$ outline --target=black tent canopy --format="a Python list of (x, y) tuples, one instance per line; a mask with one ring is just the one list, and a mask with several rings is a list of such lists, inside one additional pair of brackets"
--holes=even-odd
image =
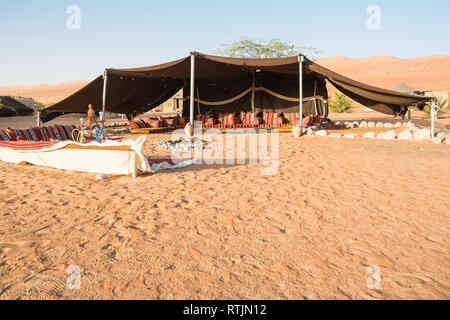
[[(45, 110), (44, 122), (64, 113), (86, 113), (88, 104), (92, 104), (97, 111), (102, 107), (104, 111), (125, 114), (130, 117), (149, 111), (167, 100), (179, 90), (183, 88), (184, 102), (183, 115), (192, 117), (196, 114), (237, 112), (242, 111), (266, 111), (297, 112), (301, 109), (303, 115), (311, 114), (328, 115), (326, 80), (333, 84), (336, 88), (357, 102), (382, 113), (397, 115), (405, 115), (408, 106), (423, 106), (430, 98), (421, 96), (396, 92), (371, 86), (345, 77), (321, 66), (303, 56), (261, 59), (220, 57), (193, 52), (190, 56), (167, 63), (141, 68), (115, 69), (106, 69), (104, 75), (97, 78), (75, 93)], [(189, 99), (193, 94), (194, 100)]]

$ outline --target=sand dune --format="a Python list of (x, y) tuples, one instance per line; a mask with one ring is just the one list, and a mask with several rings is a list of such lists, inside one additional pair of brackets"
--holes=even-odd
[[(325, 67), (349, 77), (369, 84), (389, 89), (392, 89), (402, 83), (405, 83), (419, 90), (446, 91), (450, 89), (450, 56), (437, 55), (433, 56), (405, 59), (389, 56), (376, 56), (361, 58), (337, 57), (321, 58), (317, 62)], [(41, 84), (30, 86), (12, 86), (0, 87), (0, 95), (16, 95), (28, 97), (32, 97), (36, 100), (45, 104), (55, 103), (75, 92), (85, 85), (88, 81), (77, 81), (53, 85), (45, 84)]]
[(437, 55), (435, 56), (421, 57), (405, 59), (389, 56), (375, 56), (363, 58), (333, 57), (319, 59), (317, 62), (325, 67), (342, 74), (350, 78), (376, 86), (388, 89), (392, 89), (404, 82), (417, 90), (444, 91), (450, 90), (450, 56)]
[(39, 84), (27, 86), (26, 85), (12, 86), (6, 86), (0, 87), (0, 95), (7, 95), (28, 97), (32, 97), (35, 101), (40, 102), (46, 104), (55, 103), (65, 98), (80, 89), (89, 82), (82, 80), (78, 80), (80, 81), (76, 81), (58, 84)]

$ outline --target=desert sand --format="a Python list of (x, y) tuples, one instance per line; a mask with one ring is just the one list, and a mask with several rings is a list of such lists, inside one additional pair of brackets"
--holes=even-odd
[[(95, 175), (33, 166), (0, 163), (0, 197), (2, 205), (0, 212), (0, 299), (307, 299), (446, 299), (450, 297), (449, 249), (450, 201), (450, 146), (414, 141), (374, 141), (362, 139), (336, 139), (324, 137), (304, 137), (297, 139), (284, 132), (279, 139), (280, 160), (278, 173), (271, 175), (260, 175), (261, 164), (206, 165), (198, 164), (186, 168), (139, 176), (135, 181), (127, 176), (113, 176), (105, 180), (96, 180)], [(148, 135), (144, 153), (154, 158), (169, 157), (171, 152), (156, 147), (157, 141), (170, 138), (170, 134)], [(68, 265), (80, 266), (81, 285), (79, 290), (69, 290), (66, 285)], [(367, 287), (367, 268), (372, 265), (380, 266), (382, 288), (373, 290)]]

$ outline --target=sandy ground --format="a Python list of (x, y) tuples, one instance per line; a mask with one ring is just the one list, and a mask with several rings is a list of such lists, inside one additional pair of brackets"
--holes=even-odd
[[(315, 137), (296, 139), (287, 133), (280, 135), (280, 163), (276, 175), (260, 175), (261, 164), (206, 165), (202, 164), (140, 177), (135, 180), (122, 175), (98, 182), (93, 174), (71, 172), (47, 168), (0, 163), (0, 216), (0, 299), (135, 299), (433, 299), (450, 297), (449, 249), (450, 201), (450, 146), (425, 142), (352, 140)], [(169, 156), (169, 152), (158, 148), (155, 144), (171, 134), (148, 135), (144, 153), (156, 158)], [(69, 290), (66, 285), (68, 265), (77, 265), (81, 271), (81, 286), (79, 290)], [(372, 265), (380, 266), (382, 287), (376, 291), (367, 287), (367, 268)]]

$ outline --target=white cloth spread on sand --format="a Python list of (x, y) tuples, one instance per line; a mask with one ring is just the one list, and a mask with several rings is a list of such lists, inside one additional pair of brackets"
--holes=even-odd
[(26, 144), (17, 144), (18, 148), (10, 147), (0, 146), (0, 160), (5, 162), (14, 163), (26, 162), (34, 165), (51, 167), (60, 169), (94, 173), (113, 174), (122, 174), (126, 175), (132, 173), (132, 152), (136, 153), (136, 167), (139, 172), (156, 172), (160, 170), (171, 168), (177, 168), (193, 164), (195, 160), (187, 160), (174, 165), (169, 164), (168, 162), (164, 163), (155, 164), (151, 167), (147, 159), (142, 152), (143, 145), (146, 140), (146, 136), (142, 136), (135, 140), (124, 140), (120, 142), (109, 140), (101, 144), (95, 141), (90, 143), (83, 144), (70, 141), (59, 142), (49, 146), (24, 149), (17, 149)]

